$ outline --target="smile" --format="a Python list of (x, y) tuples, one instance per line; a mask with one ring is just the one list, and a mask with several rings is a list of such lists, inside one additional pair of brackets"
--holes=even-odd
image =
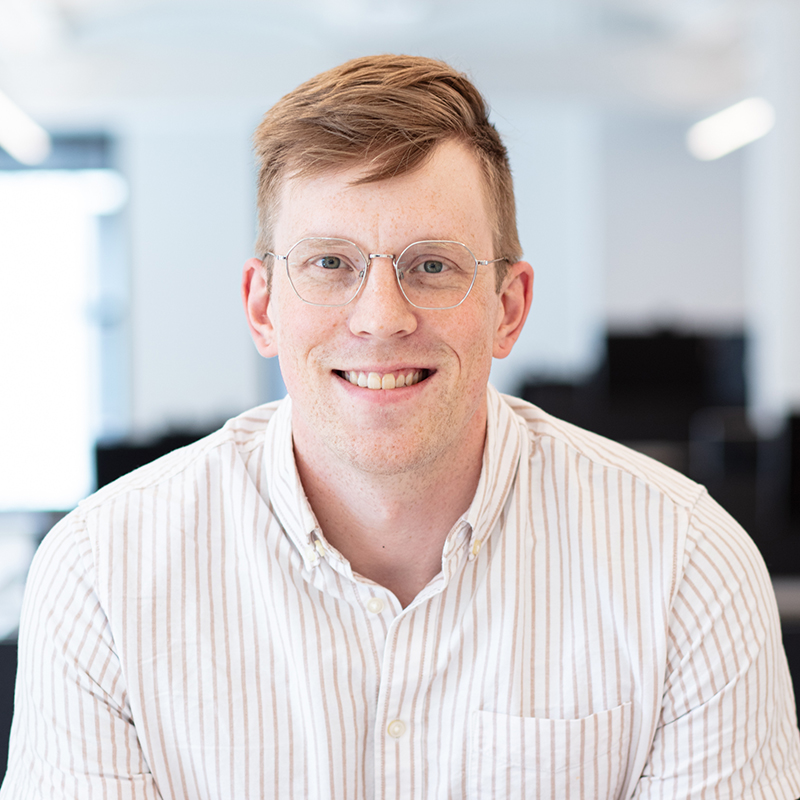
[(426, 369), (416, 370), (412, 369), (387, 373), (350, 371), (336, 371), (339, 375), (353, 385), (374, 390), (391, 390), (411, 386), (428, 377), (430, 371)]

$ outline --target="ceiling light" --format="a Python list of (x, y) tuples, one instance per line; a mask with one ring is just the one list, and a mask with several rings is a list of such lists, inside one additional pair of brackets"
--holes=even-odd
[(48, 133), (26, 114), (0, 90), (0, 146), (19, 162), (29, 165), (39, 164), (46, 159), (50, 152), (51, 142)]
[(700, 160), (715, 160), (763, 136), (771, 130), (775, 121), (775, 111), (771, 104), (763, 98), (752, 98), (742, 101), (695, 124), (688, 131), (686, 141), (690, 153)]

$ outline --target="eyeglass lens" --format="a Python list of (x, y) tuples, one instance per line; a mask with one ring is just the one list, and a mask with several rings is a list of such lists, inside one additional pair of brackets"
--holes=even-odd
[[(423, 308), (446, 308), (458, 305), (468, 294), (476, 275), (477, 261), (465, 245), (455, 242), (427, 241), (415, 243), (404, 250), (397, 261), (397, 276), (401, 289), (406, 297), (413, 305)], [(322, 305), (345, 305), (357, 295), (365, 276), (367, 265), (364, 255), (352, 242), (336, 239), (303, 239), (287, 253), (287, 271), (293, 286), (300, 298), (310, 303)]]

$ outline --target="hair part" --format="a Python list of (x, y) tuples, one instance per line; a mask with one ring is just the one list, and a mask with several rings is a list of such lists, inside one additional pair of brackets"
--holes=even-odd
[[(314, 77), (286, 95), (269, 110), (254, 133), (254, 148), (258, 166), (258, 227), (257, 252), (262, 255), (273, 248), (274, 227), (283, 182), (290, 177), (311, 177), (358, 166), (366, 168), (356, 184), (381, 181), (422, 167), (440, 144), (451, 139), (463, 143), (477, 156), (485, 181), (485, 198), (491, 214), (495, 252), (488, 257), (508, 259), (497, 263), (497, 289), (501, 287), (508, 265), (521, 259), (512, 179), (506, 148), (488, 117), (487, 103), (469, 79), (440, 60), (394, 54), (354, 59)], [(265, 264), (269, 277), (271, 264)]]

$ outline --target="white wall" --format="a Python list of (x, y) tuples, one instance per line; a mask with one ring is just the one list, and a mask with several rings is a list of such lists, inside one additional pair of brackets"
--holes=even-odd
[(768, 432), (781, 422), (788, 411), (800, 415), (800, 315), (797, 310), (800, 299), (800, 84), (797, 79), (800, 72), (800, 5), (790, 2), (778, 2), (766, 7), (762, 12), (760, 24), (754, 32), (754, 48), (760, 55), (759, 91), (774, 105), (777, 123), (769, 135), (752, 146), (747, 173), (747, 290), (752, 353), (749, 376), (754, 390), (752, 408), (754, 420)]
[(252, 253), (254, 234), (254, 180), (248, 144), (254, 122), (250, 114), (226, 108), (217, 113), (205, 106), (154, 110), (131, 121), (122, 140), (123, 168), (130, 182), (129, 228), (131, 269), (132, 357), (132, 424), (134, 432), (152, 432), (171, 426), (209, 426), (258, 402), (256, 356), (245, 325), (239, 294), (241, 266)]
[(742, 330), (745, 321), (743, 233), (743, 153), (739, 151), (717, 161), (700, 163), (687, 152), (683, 140), (691, 120), (621, 116), (609, 117), (605, 127), (603, 193), (604, 204), (606, 315), (610, 328), (642, 331), (664, 326), (698, 332)]
[(516, 190), (518, 226), (525, 259), (534, 266), (534, 300), (528, 322), (511, 355), (493, 366), (492, 381), (503, 391), (516, 392), (523, 380), (535, 376), (558, 380), (578, 380), (595, 368), (601, 355), (600, 342), (603, 329), (603, 284), (601, 195), (601, 141), (597, 115), (583, 104), (562, 102), (545, 102), (526, 95), (507, 95), (491, 99), (494, 120), (509, 149)]

